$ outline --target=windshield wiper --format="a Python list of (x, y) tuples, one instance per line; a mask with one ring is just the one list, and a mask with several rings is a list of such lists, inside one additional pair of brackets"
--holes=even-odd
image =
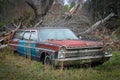
[(49, 40), (52, 41), (57, 39), (46, 39), (49, 41)]
[(79, 39), (74, 39), (68, 38), (65, 40), (77, 40)]

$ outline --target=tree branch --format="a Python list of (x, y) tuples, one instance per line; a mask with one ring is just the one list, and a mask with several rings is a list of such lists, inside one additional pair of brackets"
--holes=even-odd
[(110, 13), (108, 16), (101, 20), (92, 25), (89, 29), (82, 33), (83, 34), (88, 34), (94, 30), (95, 30), (100, 27), (98, 26), (101, 25), (103, 23), (104, 23), (116, 14), (112, 13)]
[(65, 13), (64, 18), (66, 20), (72, 19), (70, 18), (76, 13), (78, 9), (81, 9), (84, 3), (83, 1), (85, 0), (77, 0), (76, 5), (67, 12)]

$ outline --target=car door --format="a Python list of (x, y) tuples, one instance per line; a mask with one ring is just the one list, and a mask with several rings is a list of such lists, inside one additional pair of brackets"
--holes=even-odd
[(18, 52), (23, 55), (30, 55), (29, 52), (30, 54), (29, 45), (30, 45), (29, 41), (30, 35), (30, 31), (24, 31), (24, 32), (23, 36), (21, 40), (19, 40), (18, 45)]
[(21, 39), (18, 43), (19, 44), (18, 51), (20, 54), (28, 56), (32, 58), (35, 58), (36, 54), (35, 46), (37, 46), (35, 44), (37, 40), (38, 42), (37, 31), (25, 31), (23, 35), (22, 41)]

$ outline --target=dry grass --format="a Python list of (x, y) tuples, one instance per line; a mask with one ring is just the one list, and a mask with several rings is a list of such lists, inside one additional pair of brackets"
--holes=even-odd
[(16, 54), (7, 49), (8, 50), (4, 49), (6, 50), (0, 50), (0, 80), (119, 80), (120, 78), (120, 69), (119, 71), (120, 63), (120, 52), (115, 52), (113, 53), (113, 57), (107, 62), (102, 65), (96, 67), (90, 68), (92, 67), (86, 68), (77, 68), (71, 67), (70, 69), (66, 69), (62, 70), (58, 69), (45, 68), (41, 63), (36, 61), (32, 61)]

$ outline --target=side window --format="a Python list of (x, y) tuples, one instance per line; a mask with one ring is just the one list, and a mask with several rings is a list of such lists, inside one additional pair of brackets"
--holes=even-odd
[(35, 41), (37, 41), (37, 32), (36, 31), (32, 31), (31, 34), (30, 40)]
[(18, 40), (22, 39), (22, 37), (24, 33), (24, 31), (18, 31), (16, 32), (15, 33), (15, 34), (13, 38), (13, 40), (17, 41)]
[(23, 36), (23, 40), (29, 40), (30, 36), (30, 31), (26, 31)]

